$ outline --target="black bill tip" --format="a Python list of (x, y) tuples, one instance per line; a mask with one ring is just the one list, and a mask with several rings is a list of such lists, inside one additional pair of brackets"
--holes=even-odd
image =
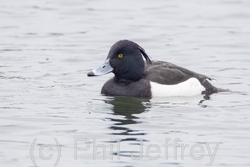
[(94, 71), (89, 71), (91, 72), (88, 72), (87, 76), (92, 77), (90, 76), (94, 76), (96, 75), (92, 72)]

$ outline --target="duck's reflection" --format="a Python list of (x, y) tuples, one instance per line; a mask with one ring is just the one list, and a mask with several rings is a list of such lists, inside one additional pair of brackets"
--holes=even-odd
[(139, 114), (145, 112), (146, 108), (147, 108), (146, 105), (144, 105), (145, 102), (149, 102), (149, 99), (138, 98), (122, 97), (114, 97), (114, 99), (113, 100), (108, 102), (108, 103), (113, 105), (114, 116), (115, 115), (122, 115), (129, 119), (138, 118), (134, 116), (132, 115), (134, 114)]
[[(112, 105), (113, 115), (108, 119), (112, 121), (112, 125), (108, 128), (112, 130), (109, 134), (114, 138), (119, 138), (119, 143), (122, 142), (123, 146), (125, 145), (127, 149), (121, 150), (112, 154), (118, 156), (127, 157), (131, 157), (131, 153), (137, 156), (141, 155), (141, 150), (137, 148), (141, 145), (141, 140), (143, 143), (150, 142), (145, 136), (149, 132), (141, 126), (137, 126), (134, 124), (144, 124), (143, 120), (140, 115), (141, 114), (149, 110), (155, 110), (151, 108), (160, 109), (164, 108), (164, 112), (172, 106), (176, 107), (177, 106), (191, 104), (200, 105), (205, 100), (209, 99), (209, 97), (199, 96), (195, 96), (193, 97), (177, 97), (157, 98), (147, 99), (139, 98), (119, 97), (115, 97), (104, 100), (106, 101), (104, 102)], [(116, 135), (116, 137), (113, 136)], [(109, 142), (111, 141), (106, 141)]]
[(135, 129), (130, 129), (131, 126), (126, 126), (126, 125), (143, 123), (137, 115), (149, 110), (152, 107), (156, 107), (156, 110), (157, 109), (164, 107), (170, 108), (173, 107), (187, 105), (199, 105), (202, 107), (206, 107), (206, 105), (202, 104), (205, 100), (209, 100), (210, 98), (209, 96), (199, 95), (198, 96), (182, 97), (176, 97), (154, 98), (149, 99), (145, 98), (141, 98), (121, 97), (114, 97), (111, 99), (106, 99), (105, 102), (112, 105), (113, 115), (119, 115), (123, 117), (116, 117), (108, 118), (113, 122), (114, 122), (112, 126), (109, 128), (115, 130), (110, 134), (115, 135), (146, 135), (143, 132)]
[(151, 107), (146, 104), (149, 102), (149, 99), (139, 98), (119, 97), (114, 97), (114, 99), (106, 100), (105, 102), (113, 105), (113, 114), (116, 115), (120, 115), (124, 117), (116, 118), (111, 118), (111, 121), (115, 123), (109, 128), (115, 130), (112, 134), (115, 135), (144, 135), (144, 133), (141, 133), (135, 130), (132, 130), (122, 125), (137, 124), (141, 122), (137, 116), (135, 115), (145, 112), (146, 110)]

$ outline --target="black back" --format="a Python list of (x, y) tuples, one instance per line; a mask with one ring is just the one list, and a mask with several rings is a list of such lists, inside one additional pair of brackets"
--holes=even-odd
[(153, 61), (152, 64), (147, 65), (145, 69), (145, 78), (149, 79), (149, 80), (160, 84), (171, 85), (175, 85), (185, 81), (191, 78), (195, 78), (199, 80), (201, 84), (205, 87), (206, 91), (202, 93), (208, 94), (211, 94), (217, 92), (217, 88), (216, 88), (207, 81), (212, 79), (204, 75), (196, 73), (187, 69), (178, 66), (171, 63), (160, 61)]

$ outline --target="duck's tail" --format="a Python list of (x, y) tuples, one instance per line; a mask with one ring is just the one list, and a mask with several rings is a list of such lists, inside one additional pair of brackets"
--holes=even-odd
[(220, 92), (232, 92), (232, 91), (228, 89), (218, 88), (217, 89), (218, 94)]

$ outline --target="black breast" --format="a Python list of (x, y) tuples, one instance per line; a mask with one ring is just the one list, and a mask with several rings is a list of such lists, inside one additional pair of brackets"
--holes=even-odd
[(122, 81), (117, 81), (114, 76), (104, 84), (101, 91), (101, 94), (103, 94), (107, 96), (120, 96), (139, 97), (151, 97), (150, 83), (149, 80), (142, 78), (140, 80), (133, 82), (135, 81), (130, 81), (126, 80)]

